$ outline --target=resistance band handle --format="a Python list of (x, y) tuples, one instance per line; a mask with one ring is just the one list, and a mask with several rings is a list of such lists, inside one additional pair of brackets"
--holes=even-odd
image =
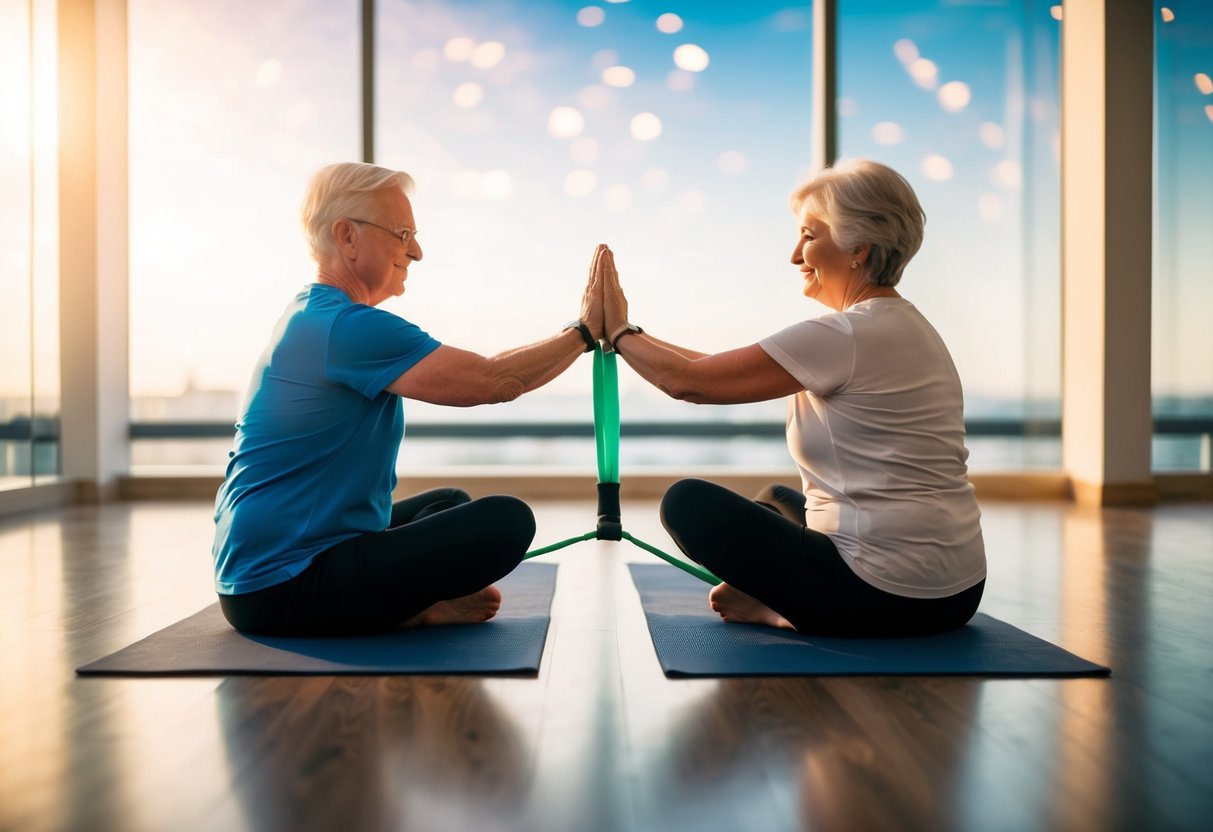
[(600, 482), (597, 484), (598, 502), (597, 539), (617, 541), (622, 539), (622, 533), (620, 499), (620, 484), (616, 482)]

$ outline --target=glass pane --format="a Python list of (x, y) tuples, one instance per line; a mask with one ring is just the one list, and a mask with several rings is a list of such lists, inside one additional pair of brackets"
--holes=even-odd
[(1157, 427), (1153, 445), (1153, 467), (1158, 470), (1210, 470), (1210, 425), (1213, 421), (1213, 235), (1213, 71), (1213, 3), (1181, 0), (1159, 7), (1156, 28), (1156, 178), (1152, 340), (1153, 409)]
[(56, 178), (54, 4), (49, 2), (18, 2), (3, 0), (0, 8), (0, 182), (0, 307), (0, 456), (0, 486), (26, 486), (45, 478), (53, 478), (58, 472), (58, 431), (57, 182)]
[(902, 171), (917, 190), (928, 218), (925, 243), (898, 287), (936, 326), (953, 354), (966, 391), (966, 417), (976, 424), (1009, 421), (1018, 436), (969, 434), (971, 469), (1059, 468), (1060, 358), (1059, 178), (1059, 24), (1051, 3), (1034, 0), (965, 4), (939, 0), (840, 0), (838, 8), (839, 155), (874, 158)]
[[(418, 183), (413, 200), (426, 259), (410, 273), (408, 292), (384, 307), (416, 322), (444, 342), (489, 354), (548, 336), (575, 317), (594, 245), (605, 241), (614, 248), (634, 320), (659, 337), (708, 352), (751, 344), (812, 310), (800, 311), (800, 275), (788, 261), (797, 234), (786, 196), (806, 174), (810, 158), (811, 88), (811, 15), (809, 2), (687, 3), (671, 13), (647, 3), (601, 4), (544, 0), (522, 4), (491, 0), (444, 4), (384, 0), (378, 4), (376, 152), (380, 163), (409, 171)], [(591, 364), (587, 357), (550, 385), (507, 405), (458, 411), (408, 403), (408, 421), (591, 421)], [(593, 441), (406, 442), (400, 460), (405, 467), (453, 462), (595, 466)], [(623, 420), (756, 420), (783, 425), (783, 402), (743, 407), (701, 407), (670, 400), (619, 364)], [(687, 464), (767, 465), (749, 442), (624, 442), (623, 464)], [(791, 466), (778, 434), (764, 445), (782, 465)]]
[[(297, 0), (285, 2), (129, 0), (131, 277), (130, 370), (133, 420), (212, 420), (233, 423), (252, 366), (284, 305), (299, 287), (315, 278), (299, 229), (298, 212), (307, 179), (316, 168), (331, 161), (357, 158), (360, 148), (358, 4), (355, 0)], [(132, 448), (134, 466), (164, 461), (166, 449), (154, 442), (138, 442)], [(206, 458), (221, 468), (227, 448)]]

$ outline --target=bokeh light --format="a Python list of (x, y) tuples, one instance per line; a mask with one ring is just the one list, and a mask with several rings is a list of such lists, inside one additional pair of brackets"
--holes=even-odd
[(1005, 132), (1001, 126), (994, 122), (983, 122), (979, 128), (979, 136), (983, 144), (990, 149), (999, 149), (1003, 147), (1005, 143)]
[(895, 42), (893, 46), (894, 54), (903, 65), (907, 65), (915, 60), (920, 56), (916, 45), (912, 40), (903, 38)]
[(584, 27), (591, 28), (596, 27), (602, 24), (605, 18), (605, 12), (601, 7), (595, 6), (582, 7), (577, 13), (576, 18), (578, 24)]
[(942, 108), (947, 112), (956, 113), (963, 111), (971, 101), (971, 92), (968, 85), (960, 81), (953, 81), (945, 84), (939, 88), (937, 95), (938, 100)]
[(558, 106), (552, 110), (549, 116), (547, 128), (550, 135), (556, 138), (571, 138), (580, 134), (584, 128), (584, 117), (577, 109), (567, 106)]
[(919, 58), (910, 62), (907, 66), (909, 74), (916, 84), (924, 89), (932, 90), (937, 86), (938, 70), (934, 62), (924, 58)]
[(954, 176), (954, 167), (948, 159), (938, 154), (929, 154), (922, 160), (921, 169), (924, 176), (933, 181), (948, 181)]
[(624, 88), (629, 87), (635, 82), (635, 72), (629, 67), (616, 65), (604, 69), (601, 76), (603, 83), (609, 86)]
[(688, 72), (700, 72), (706, 69), (711, 61), (707, 51), (695, 44), (682, 44), (674, 50), (673, 58), (677, 67)]
[(695, 74), (679, 69), (674, 69), (669, 72), (666, 78), (667, 87), (672, 91), (677, 92), (688, 92), (694, 89), (695, 83)]
[(492, 68), (501, 62), (505, 55), (505, 45), (497, 41), (486, 41), (476, 46), (470, 56), (470, 61), (473, 66), (483, 69)]
[(455, 62), (464, 62), (470, 59), (475, 47), (475, 43), (471, 38), (463, 37), (456, 37), (447, 41), (442, 52), (448, 60)]
[(657, 18), (656, 27), (660, 32), (667, 34), (673, 34), (679, 32), (683, 27), (683, 20), (679, 15), (672, 13), (664, 13)]
[(633, 117), (630, 123), (630, 133), (637, 141), (651, 141), (661, 135), (663, 127), (660, 118), (651, 112), (642, 112)]
[(1199, 73), (1195, 76), (1194, 81), (1199, 92), (1205, 95), (1213, 94), (1213, 80), (1207, 73)]
[(995, 182), (1008, 188), (1014, 189), (1019, 187), (1022, 181), (1022, 171), (1019, 163), (1013, 160), (1006, 159), (999, 162), (994, 166), (993, 177)]
[(895, 122), (889, 121), (882, 121), (874, 125), (871, 132), (873, 140), (882, 145), (893, 145), (898, 144), (904, 140), (904, 131), (901, 125)]
[(472, 108), (479, 104), (483, 99), (484, 95), (482, 87), (478, 84), (473, 82), (466, 82), (457, 86), (454, 91), (452, 98), (454, 103), (461, 108)]

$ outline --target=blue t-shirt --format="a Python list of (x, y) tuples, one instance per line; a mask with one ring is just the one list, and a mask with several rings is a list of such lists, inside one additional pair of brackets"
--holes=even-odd
[(384, 388), (441, 344), (417, 326), (386, 311), (353, 302), (340, 288), (310, 283), (287, 307), (254, 369), (224, 480), (216, 498), (214, 555), (216, 591), (220, 594), (242, 594), (278, 584), (300, 574), (317, 554), (352, 536), (385, 529), (389, 521), (397, 453), (405, 429), (402, 400)]

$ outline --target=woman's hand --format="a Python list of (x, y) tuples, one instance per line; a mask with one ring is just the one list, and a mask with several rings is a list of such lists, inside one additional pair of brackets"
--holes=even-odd
[(607, 247), (598, 261), (597, 268), (600, 273), (603, 290), (604, 336), (609, 338), (611, 334), (628, 322), (628, 302), (619, 281), (611, 250)]
[(603, 256), (604, 252), (609, 252), (605, 244), (599, 244), (596, 248), (591, 263), (587, 282), (583, 296), (579, 319), (586, 324), (595, 340), (602, 340), (605, 336), (605, 330), (603, 310), (602, 275), (599, 269), (598, 265)]

